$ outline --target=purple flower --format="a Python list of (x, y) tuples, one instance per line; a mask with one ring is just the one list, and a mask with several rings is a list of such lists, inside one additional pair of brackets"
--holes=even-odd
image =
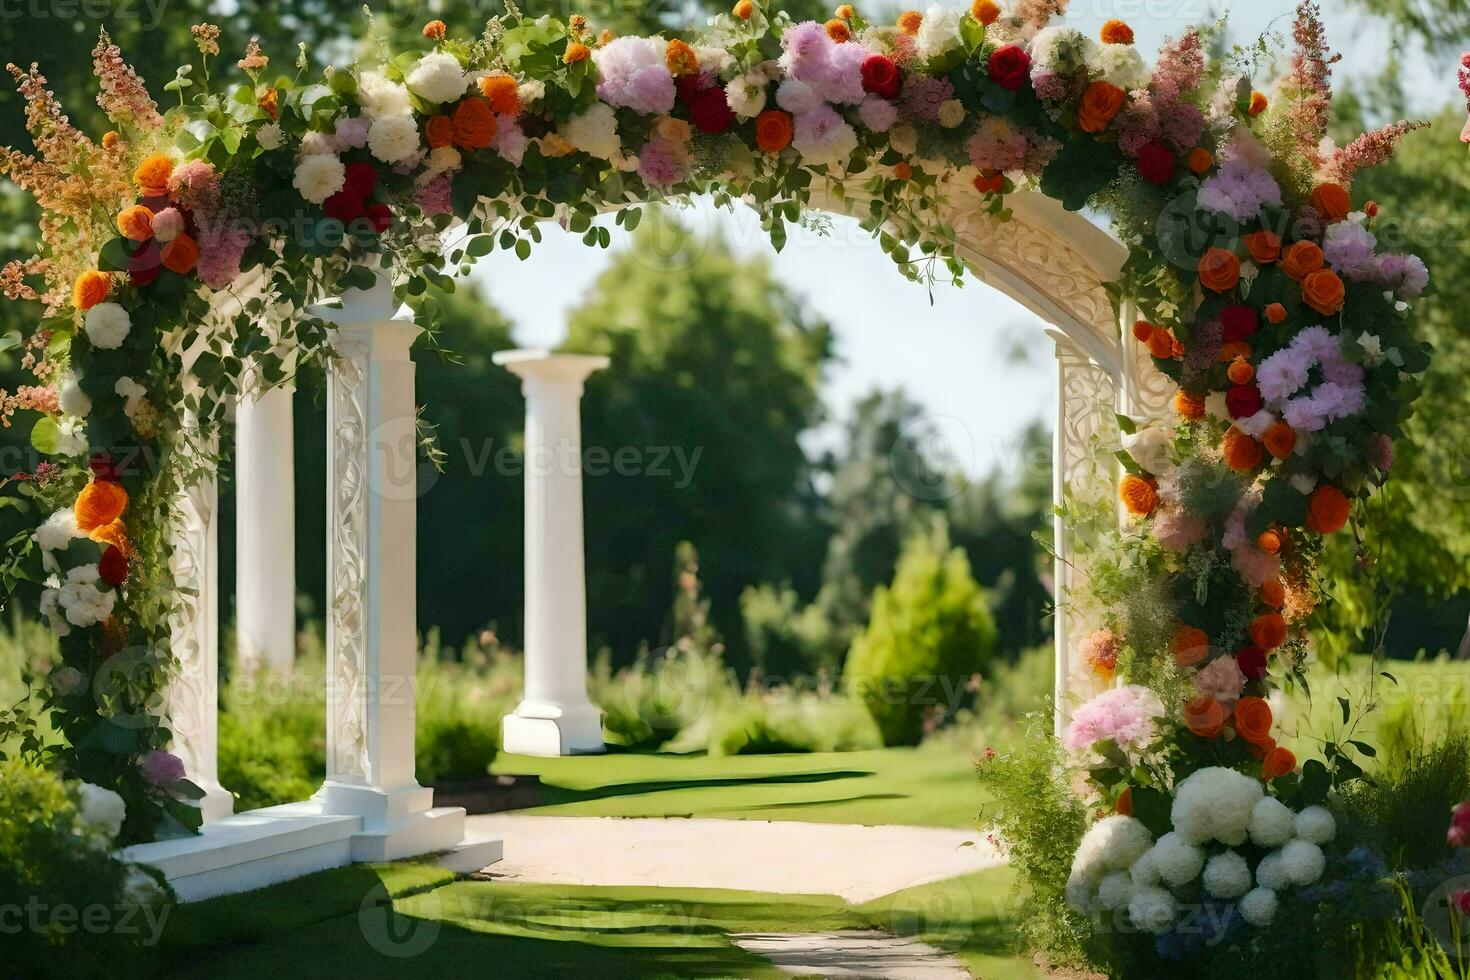
[(871, 131), (877, 133), (882, 133), (890, 129), (897, 119), (898, 111), (896, 106), (891, 102), (876, 96), (869, 96), (858, 106), (858, 114), (863, 125)]
[(451, 180), (448, 174), (441, 174), (418, 189), (415, 196), (416, 201), (424, 214), (429, 216), (452, 213), (451, 190)]
[(338, 152), (365, 146), (370, 123), (366, 117), (346, 117), (338, 121), (335, 131), (335, 138)]
[(1374, 252), (1376, 244), (1375, 236), (1359, 223), (1350, 220), (1338, 222), (1328, 227), (1322, 247), (1326, 262), (1342, 275), (1355, 281), (1363, 281), (1375, 275), (1377, 269)]
[(1226, 162), (1217, 173), (1202, 183), (1197, 194), (1197, 203), (1204, 209), (1229, 216), (1243, 222), (1256, 219), (1264, 206), (1278, 207), (1282, 202), (1280, 187), (1267, 171), (1243, 160), (1233, 159)]
[(199, 251), (197, 271), (201, 280), (212, 289), (224, 289), (240, 275), (243, 255), (249, 244), (250, 236), (247, 230), (234, 222), (226, 221), (213, 221), (201, 225), (197, 243)]
[(947, 78), (909, 75), (905, 82), (900, 95), (901, 108), (911, 117), (933, 122), (937, 122), (939, 105), (953, 97), (954, 88)]
[(615, 106), (624, 106), (645, 114), (668, 112), (674, 107), (675, 85), (665, 60), (666, 43), (656, 38), (620, 37), (597, 49), (592, 56), (601, 76), (596, 92), (603, 101)]
[(166, 750), (153, 750), (146, 754), (140, 762), (140, 769), (145, 779), (154, 786), (160, 789), (166, 789), (185, 776), (185, 768), (183, 762), (176, 756)]

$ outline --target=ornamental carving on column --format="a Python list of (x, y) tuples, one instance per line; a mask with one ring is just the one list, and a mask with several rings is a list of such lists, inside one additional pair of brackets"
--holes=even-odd
[(172, 652), (177, 662), (177, 671), (170, 683), (168, 694), (169, 727), (173, 735), (172, 751), (183, 761), (189, 776), (214, 778), (214, 762), (205, 751), (210, 740), (210, 729), (217, 706), (214, 662), (207, 647), (208, 605), (213, 599), (207, 590), (209, 527), (214, 517), (214, 475), (206, 475), (178, 494), (172, 519), (173, 525), (170, 571), (179, 594), (170, 616)]
[(331, 548), (328, 654), (329, 666), (329, 777), (366, 777), (368, 770), (366, 734), (366, 699), (367, 651), (365, 646), (367, 605), (366, 546), (368, 452), (366, 417), (367, 413), (369, 350), (365, 343), (342, 339), (331, 363), (332, 455), (333, 462), (329, 529)]

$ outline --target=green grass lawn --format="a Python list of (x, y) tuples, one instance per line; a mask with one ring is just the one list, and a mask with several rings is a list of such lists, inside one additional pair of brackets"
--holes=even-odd
[(501, 754), (491, 768), (497, 774), (534, 774), (540, 778), (549, 804), (523, 812), (540, 814), (634, 817), (697, 817), (974, 828), (987, 800), (976, 781), (970, 754), (955, 741), (937, 740), (915, 749), (889, 749), (858, 752), (711, 757), (621, 753), (553, 759)]
[(807, 932), (874, 928), (921, 939), (954, 952), (976, 976), (1008, 980), (1039, 976), (1027, 960), (1016, 955), (1008, 922), (1012, 909), (1012, 872), (1002, 868), (900, 892), (857, 907), (832, 896), (774, 895), (720, 890), (574, 887), (457, 880), (439, 868), (410, 864), (352, 867), (325, 872), (263, 891), (180, 907), (169, 919), (159, 953), (159, 973), (171, 977), (245, 978), (303, 976), (364, 978), (487, 970), (504, 977), (779, 977), (766, 961), (736, 948), (726, 936), (743, 932)]

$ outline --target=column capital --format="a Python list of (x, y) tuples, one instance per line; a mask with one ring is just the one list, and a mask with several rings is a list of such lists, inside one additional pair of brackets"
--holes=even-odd
[(541, 381), (579, 384), (594, 372), (608, 367), (611, 361), (607, 356), (569, 353), (558, 353), (543, 349), (518, 349), (497, 352), (492, 355), (493, 362), (527, 381)]

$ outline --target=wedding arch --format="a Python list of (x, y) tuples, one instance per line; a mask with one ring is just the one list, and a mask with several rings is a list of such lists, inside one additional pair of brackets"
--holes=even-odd
[[(1377, 250), (1374, 205), (1351, 199), (1353, 173), (1383, 160), (1409, 125), (1396, 124), (1334, 151), (1325, 141), (1331, 64), (1313, 3), (1298, 7), (1293, 63), (1271, 98), (1250, 88), (1246, 63), (1209, 61), (1197, 32), (1168, 42), (1150, 72), (1121, 20), (1106, 23), (1098, 41), (1049, 22), (1065, 4), (1040, 0), (905, 12), (895, 24), (872, 24), (846, 4), (826, 24), (796, 23), (752, 0), (741, 0), (696, 42), (597, 34), (580, 18), (494, 17), (478, 37), (458, 39), (438, 20), (424, 26), (424, 47), (308, 79), (276, 75), (253, 40), (236, 64), (245, 80), (215, 92), (219, 30), (194, 27), (200, 58), (167, 85), (181, 105), (163, 114), (105, 34), (94, 52), (102, 106), (118, 128), (95, 141), (70, 125), (35, 67), (17, 75), (40, 156), (7, 151), (0, 168), (41, 202), (44, 252), (4, 270), (6, 294), (43, 301), (48, 311), (28, 349), (41, 384), (7, 396), (7, 409), (38, 409), (32, 442), (52, 459), (9, 487), (35, 510), (35, 530), (9, 543), (7, 585), (32, 591), (61, 639), (63, 664), (40, 695), (66, 741), (57, 760), (66, 773), (122, 794), (134, 856), (165, 868), (186, 898), (337, 864), (454, 848), (464, 813), (435, 807), (413, 775), (415, 404), (410, 346), (435, 315), (428, 287), (453, 287), (449, 273), (496, 248), (526, 256), (547, 220), (606, 247), (605, 211), (632, 229), (645, 202), (697, 192), (755, 207), (778, 248), (805, 208), (854, 215), (912, 279), (975, 273), (1049, 323), (1057, 349), (1057, 732), (1085, 767), (1103, 832), (1146, 843), (1184, 825), (1179, 800), (1223, 772), (1296, 809), (1310, 807), (1350, 771), (1346, 753), (1301, 764), (1274, 739), (1266, 695), (1307, 661), (1304, 620), (1321, 598), (1314, 573), (1321, 544), (1382, 481), (1429, 355), (1411, 333), (1409, 304), (1428, 284), (1421, 261)], [(235, 401), (243, 413), (310, 361), (329, 375), (328, 782), (314, 800), (233, 817), (213, 767), (216, 627), (212, 513), (218, 424)], [(1094, 907), (1114, 854), (1084, 839), (1067, 893), (1078, 911)], [(1139, 886), (1141, 928), (1173, 924), (1161, 886)], [(269, 521), (268, 492), (242, 472), (240, 512)], [(198, 828), (203, 835), (149, 843), (165, 824)], [(1111, 221), (1116, 239), (1082, 214), (1088, 206)], [(268, 553), (241, 584), (259, 587)]]

